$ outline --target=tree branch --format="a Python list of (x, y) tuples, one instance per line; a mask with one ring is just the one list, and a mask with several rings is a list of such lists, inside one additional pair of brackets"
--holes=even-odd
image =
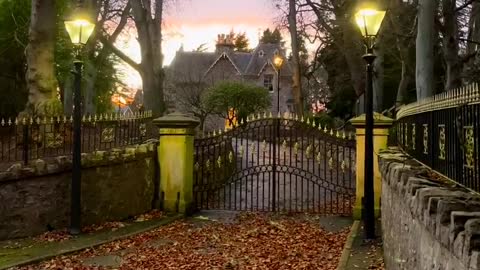
[(99, 39), (103, 45), (109, 48), (116, 55), (122, 60), (139, 72), (141, 72), (141, 65), (128, 56), (123, 52), (113, 45), (113, 44), (108, 38), (103, 35), (99, 35)]
[(479, 1), (477, 0), (471, 0), (467, 1), (463, 4), (455, 9), (454, 12), (458, 12), (472, 4), (474, 2)]

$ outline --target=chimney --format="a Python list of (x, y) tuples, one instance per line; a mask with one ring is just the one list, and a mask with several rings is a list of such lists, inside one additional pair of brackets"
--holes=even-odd
[(234, 43), (233, 36), (232, 36), (228, 34), (227, 35), (223, 34), (219, 34), (217, 37), (216, 49), (216, 53), (220, 54), (226, 52), (226, 53), (233, 52), (235, 46)]

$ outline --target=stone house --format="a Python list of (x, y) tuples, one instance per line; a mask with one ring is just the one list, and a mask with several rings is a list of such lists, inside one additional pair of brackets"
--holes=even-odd
[[(215, 52), (189, 52), (185, 51), (181, 48), (176, 54), (171, 64), (167, 69), (167, 80), (172, 80), (173, 84), (180, 82), (194, 82), (209, 85), (213, 85), (217, 82), (227, 80), (242, 81), (252, 83), (259, 86), (263, 86), (270, 93), (272, 100), (272, 106), (271, 111), (276, 113), (277, 89), (277, 84), (278, 76), (273, 64), (273, 59), (275, 55), (280, 55), (287, 60), (285, 49), (279, 44), (271, 44), (261, 43), (251, 52), (241, 52), (235, 51), (233, 40), (229, 35), (218, 35)], [(289, 61), (285, 61), (280, 73), (280, 112), (289, 112), (293, 111), (292, 79), (292, 70)], [(178, 96), (175, 95), (176, 87), (167, 88), (167, 100), (174, 103), (177, 110), (183, 111), (183, 107), (178, 105)], [(223, 127), (224, 123), (223, 119), (210, 119), (207, 124), (207, 129), (219, 128)]]

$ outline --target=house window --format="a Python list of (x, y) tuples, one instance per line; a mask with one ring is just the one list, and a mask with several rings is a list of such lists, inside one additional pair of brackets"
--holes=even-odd
[(259, 57), (263, 58), (265, 54), (263, 50), (262, 49), (259, 53)]
[(264, 87), (270, 91), (273, 91), (273, 74), (265, 74), (264, 77)]

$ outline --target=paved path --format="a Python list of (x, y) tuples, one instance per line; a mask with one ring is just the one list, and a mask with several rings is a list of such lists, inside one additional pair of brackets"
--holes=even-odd
[(339, 256), (342, 251), (351, 223), (350, 218), (337, 218), (306, 215), (285, 216), (281, 215), (240, 214), (236, 212), (214, 211), (207, 211), (185, 221), (179, 221), (139, 235), (107, 244), (75, 254), (56, 258), (23, 269), (130, 269), (198, 269), (202, 270), (215, 269), (272, 269), (276, 270), (287, 269), (335, 269)]

